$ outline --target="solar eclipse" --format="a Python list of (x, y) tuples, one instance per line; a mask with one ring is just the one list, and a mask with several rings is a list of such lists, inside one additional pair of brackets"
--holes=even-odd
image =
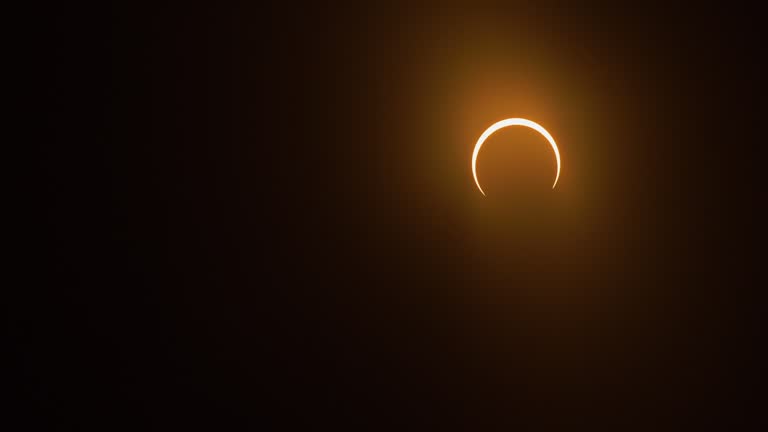
[(554, 152), (557, 166), (555, 179), (552, 188), (554, 189), (559, 179), (561, 163), (559, 151), (555, 140), (547, 130), (537, 123), (523, 118), (509, 118), (495, 123), (485, 130), (478, 140), (474, 148), (472, 159), (472, 170), (474, 179), (477, 186), (481, 193), (485, 196), (485, 193), (480, 185), (477, 175), (476, 163), (479, 152), (484, 142), (495, 132), (503, 128), (511, 126), (524, 126), (532, 129), (540, 133), (550, 144)]

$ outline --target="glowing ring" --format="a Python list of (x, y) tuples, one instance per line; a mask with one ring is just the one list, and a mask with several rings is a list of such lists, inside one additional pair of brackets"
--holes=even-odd
[(548, 131), (538, 124), (529, 120), (521, 118), (511, 118), (497, 122), (492, 125), (481, 135), (476, 144), (473, 152), (472, 161), (472, 169), (475, 182), (478, 188), (484, 196), (485, 194), (480, 185), (477, 177), (476, 168), (476, 162), (478, 154), (483, 143), (495, 132), (500, 129), (510, 126), (525, 126), (535, 130), (545, 137), (551, 145), (556, 157), (557, 167), (557, 173), (552, 188), (553, 190), (557, 183), (560, 173), (560, 168), (561, 164), (559, 151), (555, 141)]

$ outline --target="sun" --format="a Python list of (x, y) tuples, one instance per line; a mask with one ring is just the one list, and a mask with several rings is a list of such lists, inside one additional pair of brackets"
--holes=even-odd
[(472, 157), (472, 170), (475, 182), (478, 188), (483, 195), (485, 194), (478, 180), (476, 168), (476, 160), (483, 143), (495, 132), (503, 128), (511, 126), (524, 126), (532, 129), (538, 132), (547, 139), (551, 146), (555, 155), (557, 166), (556, 174), (552, 189), (554, 189), (559, 179), (561, 163), (560, 154), (556, 142), (549, 132), (545, 128), (533, 121), (521, 118), (509, 118), (495, 123), (485, 130), (478, 140), (475, 146)]

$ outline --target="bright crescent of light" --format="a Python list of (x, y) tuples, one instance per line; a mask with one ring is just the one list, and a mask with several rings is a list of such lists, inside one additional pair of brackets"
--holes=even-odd
[(552, 188), (556, 186), (560, 173), (560, 156), (558, 148), (553, 138), (548, 131), (538, 124), (529, 120), (521, 118), (510, 118), (498, 122), (490, 126), (479, 138), (475, 146), (472, 158), (472, 169), (475, 182), (479, 190), (485, 195), (478, 181), (476, 170), (476, 160), (482, 145), (492, 134), (500, 129), (510, 126), (524, 126), (535, 130), (545, 137), (551, 145), (555, 154), (557, 165), (557, 173)]

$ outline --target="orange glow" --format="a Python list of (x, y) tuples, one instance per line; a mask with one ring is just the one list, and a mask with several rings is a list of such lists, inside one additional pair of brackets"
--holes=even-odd
[(512, 126), (525, 126), (535, 130), (547, 139), (551, 145), (555, 154), (557, 165), (556, 177), (552, 186), (553, 190), (557, 183), (560, 173), (560, 156), (559, 151), (554, 139), (548, 131), (538, 124), (529, 120), (521, 118), (511, 118), (497, 122), (492, 125), (481, 135), (476, 144), (473, 152), (472, 161), (472, 169), (475, 182), (478, 188), (484, 196), (485, 194), (480, 185), (477, 177), (476, 168), (476, 161), (482, 144), (495, 132), (505, 127)]

